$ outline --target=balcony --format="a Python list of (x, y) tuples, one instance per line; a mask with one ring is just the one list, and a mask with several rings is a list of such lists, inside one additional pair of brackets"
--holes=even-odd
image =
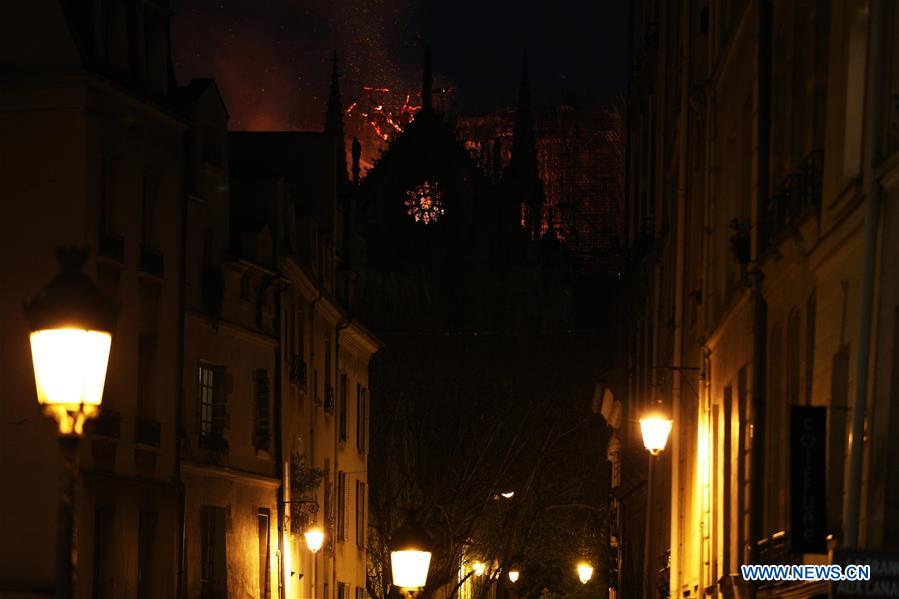
[(138, 417), (135, 421), (135, 428), (134, 435), (135, 443), (158, 448), (161, 440), (161, 427), (160, 423), (150, 419)]
[(146, 244), (142, 243), (140, 247), (140, 271), (160, 279), (162, 279), (164, 274), (164, 258), (162, 252)]
[(120, 265), (124, 263), (124, 240), (123, 236), (117, 233), (101, 228), (98, 237), (97, 255), (110, 261)]
[(765, 218), (764, 240), (765, 250), (769, 250), (782, 240), (785, 235), (796, 228), (805, 217), (817, 211), (821, 203), (823, 166), (823, 152), (817, 149), (803, 159), (798, 170), (788, 175), (767, 202)]
[(786, 564), (797, 565), (802, 563), (802, 556), (790, 552), (789, 533), (781, 532), (761, 540), (757, 542), (758, 559), (758, 563), (766, 565)]

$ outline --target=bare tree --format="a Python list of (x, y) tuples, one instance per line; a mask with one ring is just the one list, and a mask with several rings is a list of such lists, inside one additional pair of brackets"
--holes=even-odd
[(598, 562), (605, 519), (603, 428), (589, 409), (597, 339), (556, 334), (507, 335), (409, 336), (388, 341), (388, 349), (373, 365), (372, 453), (370, 459), (371, 502), (368, 591), (375, 599), (391, 598), (388, 544), (391, 532), (398, 527), (406, 510), (412, 510), (436, 540), (425, 599), (440, 589), (453, 598), (471, 573), (460, 568), (463, 559), (473, 557), (493, 565), (480, 579), (476, 589), (482, 595), (513, 564), (534, 573), (529, 583), (522, 583), (522, 597), (541, 594), (540, 584), (559, 590), (569, 584), (558, 571), (572, 566), (577, 554)]

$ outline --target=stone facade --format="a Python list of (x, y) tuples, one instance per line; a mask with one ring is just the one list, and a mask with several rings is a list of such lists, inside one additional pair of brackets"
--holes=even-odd
[[(816, 455), (826, 460), (827, 548), (895, 551), (897, 490), (890, 479), (887, 459), (898, 447), (887, 431), (897, 414), (893, 368), (895, 284), (889, 270), (897, 251), (890, 232), (896, 158), (888, 121), (895, 104), (896, 8), (887, 2), (736, 2), (634, 3), (629, 124), (628, 195), (635, 298), (626, 382), (617, 388), (625, 416), (616, 434), (625, 448), (639, 447), (639, 431), (630, 423), (652, 408), (668, 413), (675, 423), (667, 449), (651, 468), (665, 475), (649, 478), (650, 505), (670, 505), (670, 518), (650, 510), (647, 535), (624, 537), (623, 542), (643, 546), (642, 568), (622, 562), (620, 572), (643, 572), (642, 592), (632, 586), (641, 576), (621, 577), (620, 596), (773, 596), (812, 597), (829, 591), (824, 583), (747, 585), (738, 567), (747, 563), (830, 563), (835, 554), (793, 551), (797, 523), (791, 516), (791, 410), (795, 405), (826, 408), (826, 445)], [(859, 478), (851, 477), (851, 425), (858, 396), (865, 398)], [(643, 467), (629, 468), (618, 451), (612, 458), (622, 469), (622, 484), (645, 477)], [(859, 344), (870, 338), (870, 358), (860, 363)], [(858, 490), (857, 509), (846, 509), (854, 489)]]

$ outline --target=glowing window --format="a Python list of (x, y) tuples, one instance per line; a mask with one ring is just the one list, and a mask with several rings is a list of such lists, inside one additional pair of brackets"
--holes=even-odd
[(445, 212), (441, 191), (436, 183), (432, 183), (426, 180), (420, 185), (414, 189), (406, 192), (407, 197), (405, 203), (407, 213), (415, 222), (425, 224), (431, 224), (437, 221)]

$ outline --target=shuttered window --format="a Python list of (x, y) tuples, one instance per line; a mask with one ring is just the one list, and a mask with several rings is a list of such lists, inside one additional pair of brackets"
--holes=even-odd
[(365, 549), (365, 535), (366, 529), (365, 524), (366, 502), (366, 484), (361, 481), (356, 481), (356, 516), (355, 520), (356, 538), (356, 544), (359, 549)]
[(337, 519), (338, 539), (341, 541), (346, 541), (348, 537), (347, 530), (347, 502), (348, 497), (347, 478), (345, 472), (339, 472), (337, 484)]
[(348, 437), (348, 375), (344, 372), (339, 373), (338, 388), (338, 420), (339, 442), (346, 442)]
[(363, 388), (360, 384), (357, 384), (357, 407), (356, 430), (356, 445), (359, 453), (366, 453), (366, 440), (368, 428), (368, 398), (367, 389)]

